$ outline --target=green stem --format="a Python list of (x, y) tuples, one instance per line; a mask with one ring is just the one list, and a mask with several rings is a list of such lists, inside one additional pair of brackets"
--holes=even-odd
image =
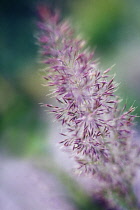
[(117, 207), (121, 207), (125, 210), (140, 210), (140, 208), (139, 208), (137, 200), (134, 193), (133, 192), (132, 188), (129, 186), (128, 190), (124, 193), (120, 192), (122, 191), (116, 190), (112, 190), (112, 192), (108, 194), (108, 193), (109, 192), (105, 193), (105, 195), (106, 200), (109, 200), (110, 195), (109, 197), (108, 195), (112, 194), (111, 197), (112, 198), (114, 203), (115, 203)]

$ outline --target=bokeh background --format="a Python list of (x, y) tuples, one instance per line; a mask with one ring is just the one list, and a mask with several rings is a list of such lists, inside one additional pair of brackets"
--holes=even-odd
[[(123, 99), (123, 104), (127, 103), (128, 108), (134, 103), (134, 106), (138, 107), (136, 110), (137, 115), (140, 115), (140, 96), (139, 92), (140, 88), (140, 14), (140, 0), (43, 0), (39, 1), (35, 0), (1, 0), (0, 3), (0, 151), (1, 157), (21, 159), (33, 159), (40, 160), (39, 165), (43, 162), (43, 166), (47, 167), (56, 175), (59, 168), (61, 174), (60, 167), (52, 161), (54, 154), (52, 154), (47, 140), (51, 134), (50, 133), (54, 128), (52, 122), (44, 109), (40, 107), (40, 103), (46, 103), (49, 99), (46, 95), (49, 90), (41, 85), (44, 83), (39, 69), (43, 68), (39, 61), (38, 48), (35, 37), (38, 30), (36, 24), (38, 17), (36, 8), (38, 4), (45, 4), (52, 9), (60, 9), (63, 18), (68, 17), (80, 31), (84, 38), (88, 40), (90, 48), (95, 50), (95, 58), (99, 59), (101, 70), (116, 64), (113, 69), (116, 74), (116, 80), (120, 83), (119, 94)], [(92, 209), (91, 204), (87, 197), (78, 191), (75, 195), (76, 199), (72, 198), (79, 209)], [(136, 118), (136, 127), (139, 133), (139, 127), (140, 119)], [(81, 204), (81, 197), (87, 200)], [(65, 180), (66, 185), (69, 182)]]

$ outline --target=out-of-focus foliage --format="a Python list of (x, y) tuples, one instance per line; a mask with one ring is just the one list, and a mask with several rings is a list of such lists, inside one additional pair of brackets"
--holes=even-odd
[(128, 0), (129, 1), (123, 0), (113, 0), (115, 1), (109, 0), (86, 0), (88, 1), (82, 0), (76, 0), (78, 1), (74, 1), (73, 8), (75, 18), (78, 19), (78, 22), (81, 26), (81, 28), (86, 35), (89, 39), (92, 46), (93, 47), (97, 46), (97, 51), (104, 52), (108, 52), (112, 51), (115, 46), (116, 49), (116, 44), (121, 41), (127, 40), (131, 37), (133, 39), (134, 39), (139, 36), (140, 26), (139, 15), (138, 8), (140, 8), (140, 2)]
[(1, 131), (0, 140), (1, 152), (7, 151), (16, 154), (24, 155), (24, 154), (32, 152), (39, 151), (43, 142), (43, 131), (42, 120), (40, 119), (39, 108), (38, 104), (41, 99), (41, 91), (40, 83), (41, 85), (41, 80), (37, 74), (37, 65), (36, 61), (37, 57), (35, 41), (33, 37), (35, 25), (34, 18), (35, 18), (35, 14), (33, 5), (33, 1), (1, 1), (0, 14), (1, 12), (0, 19), (1, 24), (0, 31), (0, 43), (1, 47), (0, 56), (0, 86), (1, 84), (0, 93), (0, 115), (1, 119), (0, 124)]
[[(90, 45), (91, 43), (92, 47), (97, 46), (97, 50), (103, 51), (107, 51), (118, 41), (120, 33), (120, 31), (122, 28), (124, 20), (124, 12), (125, 8), (124, 5), (124, 1), (116, 0), (113, 1), (109, 0), (106, 1), (102, 0), (87, 0), (86, 2), (84, 0), (80, 1), (76, 1), (74, 4), (74, 13), (76, 17), (79, 21), (81, 25), (82, 30), (85, 32), (87, 37), (89, 37)], [(79, 8), (78, 6), (79, 3)]]

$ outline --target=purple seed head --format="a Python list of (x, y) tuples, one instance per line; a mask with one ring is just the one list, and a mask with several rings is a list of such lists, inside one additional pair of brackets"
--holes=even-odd
[(73, 29), (68, 21), (60, 21), (57, 14), (48, 17), (38, 24), (40, 31), (38, 38), (40, 45), (42, 57), (42, 61), (46, 66), (46, 74), (44, 78), (46, 79), (48, 86), (53, 86), (52, 94), (58, 103), (58, 106), (48, 105), (58, 121), (60, 121), (67, 131), (61, 135), (66, 138), (60, 142), (64, 147), (68, 148), (78, 164), (79, 171), (97, 175), (101, 179), (106, 181), (112, 185), (124, 185), (124, 180), (129, 180), (133, 177), (134, 171), (138, 161), (138, 152), (136, 147), (131, 141), (133, 132), (132, 127), (135, 116), (131, 113), (135, 110), (132, 106), (127, 112), (125, 109), (120, 108), (120, 98), (114, 94), (118, 85), (114, 80), (114, 76), (109, 75), (111, 68), (104, 71), (100, 71), (98, 66), (93, 59), (94, 53), (85, 48), (85, 41), (78, 36), (76, 36)]

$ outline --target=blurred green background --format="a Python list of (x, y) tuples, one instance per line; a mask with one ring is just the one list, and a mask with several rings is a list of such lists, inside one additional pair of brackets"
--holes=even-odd
[[(47, 89), (41, 86), (43, 82), (39, 69), (42, 67), (38, 62), (38, 47), (36, 43), (35, 35), (37, 31), (36, 22), (38, 19), (36, 8), (39, 3), (44, 3), (53, 9), (58, 8), (61, 12), (63, 17), (70, 17), (71, 19), (79, 29), (83, 35), (88, 41), (90, 48), (95, 49), (95, 57), (99, 59), (101, 68), (104, 69), (116, 64), (113, 70), (117, 75), (117, 81), (121, 83), (119, 91), (122, 98), (124, 98), (124, 104), (127, 100), (128, 108), (135, 100), (135, 106), (140, 106), (140, 96), (139, 92), (140, 84), (140, 61), (139, 57), (140, 53), (140, 1), (136, 0), (69, 0), (51, 0), (45, 1), (29, 0), (10, 0), (12, 1), (1, 0), (0, 5), (0, 48), (0, 83), (1, 87), (0, 92), (0, 130), (0, 144), (1, 152), (13, 153), (15, 155), (26, 155), (39, 154), (45, 152), (43, 149), (46, 142), (47, 126), (47, 115), (38, 103), (47, 101), (46, 97)], [(139, 107), (136, 112), (140, 114)]]

